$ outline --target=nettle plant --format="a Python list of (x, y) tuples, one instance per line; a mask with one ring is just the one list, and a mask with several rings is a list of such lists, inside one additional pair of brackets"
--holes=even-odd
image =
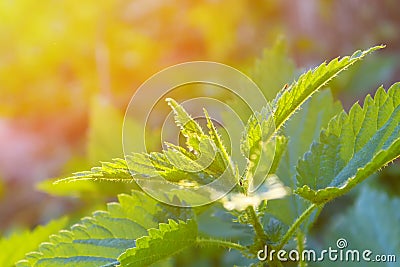
[[(131, 194), (119, 194), (117, 202), (107, 203), (107, 211), (96, 211), (90, 216), (82, 219), (68, 230), (62, 230), (50, 236), (49, 241), (41, 244), (36, 252), (28, 253), (24, 259), (18, 262), (17, 266), (186, 266), (197, 263), (205, 265), (281, 266), (285, 264), (273, 257), (260, 261), (257, 256), (261, 250), (276, 250), (294, 248), (301, 252), (307, 247), (306, 238), (313, 223), (327, 203), (347, 193), (367, 178), (400, 156), (400, 83), (393, 84), (387, 91), (379, 87), (374, 97), (367, 95), (362, 106), (357, 103), (347, 112), (332, 98), (329, 89), (324, 89), (328, 82), (355, 63), (382, 46), (377, 46), (365, 51), (357, 51), (353, 55), (333, 60), (303, 74), (296, 81), (282, 89), (271, 103), (275, 132), (263, 131), (269, 124), (271, 117), (262, 111), (251, 116), (243, 134), (241, 149), (247, 160), (247, 170), (239, 176), (236, 164), (231, 158), (211, 120), (207, 117), (207, 129), (203, 129), (179, 104), (172, 100), (168, 101), (174, 112), (176, 121), (190, 149), (171, 144), (166, 151), (131, 155), (128, 159), (134, 168), (134, 176), (147, 176), (155, 171), (167, 180), (178, 183), (183, 180), (199, 184), (206, 184), (228, 169), (238, 185), (231, 192), (235, 197), (228, 197), (201, 207), (190, 208), (172, 206), (158, 202), (136, 187)], [(257, 165), (261, 165), (259, 154), (265, 144), (266, 132), (275, 139), (275, 157), (268, 171), (262, 174), (266, 179), (267, 186), (271, 184), (271, 179), (279, 178), (287, 195), (278, 199), (268, 200), (268, 194), (256, 192), (250, 197), (249, 186)], [(116, 159), (86, 172), (81, 172), (58, 182), (86, 180), (128, 181), (134, 183), (127, 161), (122, 159)], [(199, 173), (187, 172), (177, 168), (168, 161), (166, 154), (177, 156), (188, 165), (197, 160), (200, 140), (206, 141), (214, 151), (208, 151), (215, 157), (210, 165)], [(266, 70), (261, 63), (255, 74), (259, 79)], [(305, 262), (301, 260), (290, 263), (305, 266)], [(180, 202), (178, 192), (174, 201)]]

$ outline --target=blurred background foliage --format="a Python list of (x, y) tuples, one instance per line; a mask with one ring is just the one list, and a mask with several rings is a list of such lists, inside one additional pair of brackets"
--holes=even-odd
[[(0, 233), (7, 235), (15, 229), (31, 227), (67, 213), (77, 217), (104, 204), (106, 199), (112, 199), (117, 193), (129, 191), (134, 185), (84, 181), (70, 184), (54, 185), (47, 178), (66, 175), (92, 167), (116, 157), (122, 157), (121, 126), (125, 109), (135, 90), (149, 77), (167, 66), (192, 60), (211, 60), (231, 65), (249, 74), (262, 87), (267, 84), (275, 90), (264, 91), (267, 97), (273, 97), (277, 89), (294, 80), (293, 73), (299, 73), (329, 59), (378, 44), (387, 44), (386, 48), (345, 73), (331, 84), (332, 93), (346, 108), (383, 84), (386, 88), (400, 77), (400, 2), (395, 0), (337, 0), (294, 0), (235, 1), (221, 0), (195, 1), (130, 0), (80, 1), (60, 1), (2, 0), (0, 6)], [(316, 234), (331, 225), (331, 217), (356, 203), (365, 202), (368, 194), (378, 194), (364, 190), (359, 201), (356, 192), (328, 207), (316, 224)], [(399, 169), (396, 165), (382, 172), (368, 183), (370, 187), (398, 196), (400, 191)], [(131, 121), (132, 130), (140, 127)], [(365, 212), (357, 207), (356, 212)], [(156, 141), (157, 128), (153, 136)], [(342, 225), (349, 223), (343, 219)]]

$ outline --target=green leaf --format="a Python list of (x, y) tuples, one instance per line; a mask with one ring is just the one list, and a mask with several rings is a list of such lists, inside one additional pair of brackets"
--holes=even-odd
[[(111, 180), (100, 179), (96, 180), (91, 180), (87, 177), (80, 177), (79, 176), (80, 180), (70, 177), (72, 182), (59, 182), (59, 178), (55, 178), (44, 180), (36, 184), (36, 188), (47, 193), (55, 196), (59, 196), (78, 197), (86, 200), (93, 204), (93, 201), (100, 203), (104, 203), (108, 198), (113, 197), (119, 193), (129, 193), (133, 189), (137, 190), (138, 188), (137, 184), (131, 180), (128, 181), (131, 183), (116, 183), (115, 181)], [(91, 174), (87, 175), (91, 177)]]
[[(284, 124), (307, 99), (312, 96), (315, 92), (323, 87), (338, 74), (373, 51), (381, 48), (384, 46), (377, 46), (365, 51), (356, 51), (351, 57), (347, 56), (340, 60), (337, 58), (333, 60), (328, 64), (324, 63), (318, 67), (302, 75), (290, 86), (284, 89), (280, 92), (272, 103), (273, 119), (270, 111), (265, 108), (259, 113), (252, 115), (248, 122), (242, 138), (241, 147), (242, 153), (249, 159), (244, 184), (245, 192), (249, 186), (250, 188), (252, 183), (259, 184), (268, 173), (273, 160), (273, 153), (260, 153), (263, 151), (267, 152), (272, 150), (275, 145), (270, 139), (278, 132)], [(258, 170), (259, 166), (265, 167)], [(261, 160), (264, 164), (258, 164)], [(260, 159), (263, 156), (267, 158)]]
[(241, 146), (241, 151), (245, 157), (251, 160), (254, 155), (262, 146), (261, 142), (267, 142), (271, 135), (274, 128), (274, 123), (271, 115), (271, 111), (264, 107), (260, 112), (255, 112), (249, 119), (245, 129), (242, 135)]
[(344, 194), (356, 185), (395, 159), (400, 156), (400, 83), (396, 83), (386, 93), (382, 87), (377, 90), (374, 100), (368, 95), (365, 100), (363, 109), (356, 103), (347, 115), (344, 111), (330, 122), (327, 130), (321, 132), (319, 141), (313, 145), (310, 151), (306, 153), (303, 160), (299, 161), (297, 178), (299, 187), (295, 192), (305, 198), (316, 203), (322, 203)]
[[(337, 239), (344, 238), (347, 242), (346, 250), (354, 250), (359, 249), (361, 258), (361, 252), (367, 249), (372, 251), (371, 259), (377, 254), (396, 255), (398, 261), (400, 246), (400, 229), (399, 225), (400, 217), (400, 198), (390, 198), (383, 192), (377, 191), (366, 186), (363, 186), (353, 206), (343, 213), (336, 216), (327, 226), (328, 231), (319, 237), (323, 237), (324, 249), (330, 246), (335, 249)], [(370, 263), (364, 262), (363, 266), (398, 266), (397, 262), (375, 263)], [(361, 262), (346, 262), (346, 266), (359, 266)], [(333, 266), (343, 266), (343, 262), (330, 262), (329, 264)], [(325, 263), (323, 261), (320, 266)]]
[[(270, 172), (270, 168), (272, 165), (274, 160), (276, 144), (276, 138), (273, 137), (275, 130), (274, 120), (270, 110), (263, 108), (261, 112), (257, 112), (250, 117), (242, 136), (241, 145), (241, 152), (247, 159), (247, 167), (243, 183), (246, 193), (249, 190), (254, 191), (261, 183)], [(285, 143), (281, 137), (278, 138), (281, 138), (279, 145), (284, 145)]]
[[(296, 186), (296, 165), (298, 161), (309, 149), (313, 141), (317, 140), (321, 129), (327, 127), (329, 122), (333, 116), (339, 113), (342, 109), (340, 103), (334, 101), (332, 96), (330, 90), (323, 90), (318, 92), (305, 102), (300, 110), (294, 114), (284, 127), (283, 132), (289, 139), (287, 146), (276, 173), (284, 184), (294, 189)], [(278, 199), (269, 201), (267, 207), (267, 212), (275, 217), (279, 219), (287, 225), (289, 225), (309, 206), (308, 202), (296, 195), (290, 195), (282, 199)]]
[(216, 160), (222, 163), (225, 168), (227, 166), (231, 168), (229, 169), (230, 175), (234, 175), (235, 171), (233, 168), (233, 164), (229, 155), (227, 151), (217, 130), (211, 120), (208, 113), (205, 109), (203, 109), (207, 122), (207, 126), (209, 130), (209, 135), (211, 139), (215, 145), (217, 149), (216, 157), (217, 156)]
[(147, 266), (156, 262), (162, 259), (165, 259), (178, 253), (185, 249), (194, 245), (197, 239), (197, 225), (192, 219), (187, 222), (181, 221), (177, 222), (169, 220), (168, 224), (161, 223), (158, 229), (148, 229), (148, 236), (143, 236), (136, 241), (136, 247), (129, 249), (122, 254), (118, 259), (121, 264), (120, 266)]
[[(283, 88), (286, 83), (294, 79), (295, 68), (295, 64), (288, 56), (286, 42), (282, 39), (278, 39), (272, 48), (264, 50), (261, 59), (256, 60), (249, 74), (253, 81), (259, 86), (265, 97), (269, 100), (273, 99), (278, 91)], [(258, 157), (261, 146), (260, 142), (262, 133), (261, 131), (260, 124), (266, 124), (263, 120), (262, 116), (255, 114), (249, 118), (249, 119), (244, 132), (242, 134), (240, 150), (247, 159), (247, 175), (253, 176), (255, 169), (258, 165), (260, 158)], [(269, 173), (274, 173), (280, 161), (281, 155), (285, 149), (287, 142), (283, 136), (278, 136), (275, 145), (276, 145), (274, 158)], [(234, 134), (239, 128), (229, 131)], [(264, 140), (267, 139), (267, 130), (264, 134)], [(265, 109), (259, 113), (266, 113), (268, 109)], [(227, 123), (228, 127), (231, 127), (230, 122)], [(224, 120), (228, 122), (228, 118)], [(256, 119), (258, 115), (259, 120)]]
[(193, 153), (192, 156), (186, 154), (188, 153), (177, 149), (165, 152), (169, 159), (174, 161), (172, 163), (180, 169), (186, 170), (192, 172), (198, 171), (203, 171), (211, 176), (218, 177), (228, 169), (228, 175), (234, 177), (235, 175), (235, 169), (226, 149), (223, 144), (221, 139), (206, 110), (204, 110), (205, 117), (207, 121), (207, 126), (209, 130), (209, 135), (205, 134), (199, 124), (190, 117), (190, 116), (175, 100), (168, 98), (166, 100), (173, 110), (175, 117), (176, 123), (180, 128), (182, 133), (186, 138), (189, 151)]
[(46, 225), (42, 226), (37, 226), (34, 230), (30, 231), (26, 230), (27, 231), (17, 232), (13, 234), (7, 238), (2, 238), (0, 241), (0, 266), (6, 267), (9, 266), (13, 266), (19, 260), (24, 258), (25, 254), (38, 248), (39, 244), (48, 240), (49, 236), (57, 232), (63, 228), (67, 226), (68, 220), (66, 217), (60, 218), (62, 219), (53, 220)]
[(294, 79), (295, 67), (295, 63), (288, 57), (286, 41), (279, 38), (271, 49), (265, 49), (263, 52), (262, 58), (256, 61), (253, 67), (250, 72), (250, 76), (252, 79), (259, 87), (262, 91), (267, 100), (272, 100), (278, 91), (283, 88), (286, 83)]
[[(120, 182), (136, 183), (132, 175), (134, 175), (136, 179), (140, 179), (141, 174), (142, 175), (149, 177), (160, 175), (164, 176), (167, 179), (174, 181), (187, 178), (189, 174), (186, 173), (175, 168), (169, 161), (164, 154), (157, 152), (153, 152), (149, 154), (139, 153), (134, 153), (126, 157), (127, 161), (122, 159), (114, 159), (113, 162), (102, 162), (101, 167), (94, 167), (89, 171), (76, 172), (72, 176), (60, 179), (55, 182), (57, 184), (64, 184), (65, 182), (86, 181), (88, 180), (93, 181)], [(130, 168), (128, 170), (128, 163)], [(137, 188), (137, 186), (133, 188)]]
[(286, 124), (283, 130), (283, 134), (289, 138), (288, 146), (283, 157), (277, 174), (289, 187), (296, 188), (296, 182), (295, 178), (296, 172), (296, 166), (298, 162), (309, 149), (314, 141), (318, 140), (322, 128), (326, 128), (333, 117), (342, 111), (342, 107), (340, 102), (334, 100), (330, 90), (326, 89), (315, 93), (293, 116)]
[(134, 153), (126, 157), (126, 161), (121, 159), (114, 159), (112, 163), (103, 162), (101, 167), (97, 167), (93, 168), (89, 171), (75, 173), (72, 177), (61, 179), (57, 182), (96, 180), (123, 182), (131, 182), (140, 179), (147, 179), (146, 182), (151, 182), (148, 178), (155, 177), (162, 177), (168, 181), (178, 183), (187, 186), (197, 186), (203, 184), (208, 184), (216, 178), (223, 174), (236, 180), (236, 170), (218, 133), (206, 111), (204, 111), (207, 121), (207, 126), (209, 129), (209, 135), (205, 134), (199, 125), (186, 112), (179, 104), (172, 99), (167, 99), (175, 114), (176, 123), (180, 126), (181, 131), (186, 138), (189, 150), (172, 144), (167, 144), (167, 149), (161, 153), (157, 152), (153, 152), (149, 154), (139, 153)]
[(285, 137), (287, 136), (281, 135), (283, 136), (277, 136), (275, 140), (276, 144), (274, 156), (272, 164), (270, 168), (269, 173), (276, 173), (276, 172), (285, 153), (288, 146), (289, 138)]
[(102, 162), (102, 167), (94, 167), (89, 171), (85, 171), (73, 173), (73, 176), (68, 177), (57, 180), (56, 183), (67, 182), (71, 181), (84, 180), (96, 180), (119, 181), (132, 181), (132, 177), (130, 173), (125, 160), (121, 159), (114, 159), (113, 162)]
[(146, 234), (146, 229), (157, 226), (159, 222), (154, 216), (159, 209), (156, 201), (142, 193), (136, 191), (131, 195), (122, 194), (118, 196), (119, 203), (109, 203), (107, 211), (95, 211), (92, 216), (83, 218), (80, 222), (72, 226), (69, 231), (61, 230), (58, 234), (50, 236), (50, 241), (40, 245), (38, 252), (28, 253), (24, 260), (20, 261), (16, 266), (100, 266), (108, 264), (116, 264), (118, 256), (127, 249), (135, 246), (136, 239)]
[(322, 88), (331, 80), (341, 72), (373, 51), (383, 48), (385, 46), (376, 46), (364, 51), (357, 51), (351, 56), (346, 56), (341, 59), (337, 58), (329, 62), (328, 64), (324, 63), (315, 69), (311, 70), (300, 76), (298, 80), (278, 94), (273, 103), (274, 108), (275, 124), (276, 129), (279, 130), (290, 117), (313, 93)]
[[(226, 166), (230, 166), (230, 163), (225, 161), (221, 152), (216, 146), (214, 142), (210, 138), (202, 135), (199, 139), (199, 145), (198, 158), (192, 159), (192, 156), (186, 156), (187, 152), (182, 152), (178, 149), (172, 148), (165, 151), (166, 160), (172, 165), (170, 166), (182, 171), (188, 176), (191, 172), (194, 176), (198, 176), (198, 174), (203, 173), (207, 174), (209, 178), (213, 177), (218, 177), (226, 168)], [(212, 179), (203, 179), (203, 183), (208, 180), (214, 180)], [(192, 177), (196, 180), (196, 177)]]
[(191, 117), (184, 109), (183, 107), (179, 105), (176, 101), (168, 97), (166, 100), (168, 104), (172, 109), (175, 115), (175, 120), (176, 124), (180, 127), (182, 133), (187, 139), (187, 145), (189, 149), (199, 150), (199, 137), (203, 136), (205, 135), (202, 129), (198, 123), (194, 120)]

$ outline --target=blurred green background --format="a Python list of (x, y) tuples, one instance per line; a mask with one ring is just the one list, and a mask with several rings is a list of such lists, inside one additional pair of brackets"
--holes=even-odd
[[(115, 193), (129, 190), (129, 185), (111, 185), (83, 183), (77, 185), (69, 184), (60, 189), (42, 181), (52, 177), (68, 175), (72, 172), (84, 170), (115, 157), (122, 157), (121, 125), (125, 109), (132, 95), (142, 82), (165, 67), (192, 60), (209, 60), (225, 63), (248, 73), (257, 58), (262, 58), (264, 49), (273, 47), (277, 40), (282, 40), (283, 48), (294, 62), (299, 73), (324, 61), (378, 44), (386, 44), (386, 48), (348, 71), (331, 85), (334, 95), (346, 108), (383, 84), (386, 88), (400, 78), (400, 2), (395, 0), (322, 0), (246, 1), (242, 0), (176, 1), (148, 0), (63, 1), (1, 0), (0, 5), (0, 233), (7, 235), (14, 230), (31, 227), (70, 212), (77, 216), (113, 197)], [(397, 166), (392, 166), (369, 183), (393, 195), (400, 195), (399, 170)], [(350, 196), (339, 201), (320, 216), (316, 230), (328, 227), (330, 218), (354, 201)]]

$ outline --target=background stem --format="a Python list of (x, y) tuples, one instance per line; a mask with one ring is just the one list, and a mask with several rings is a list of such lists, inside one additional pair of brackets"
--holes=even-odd
[(282, 239), (280, 243), (276, 248), (276, 250), (279, 250), (283, 248), (283, 247), (289, 240), (300, 226), (311, 214), (314, 210), (315, 209), (320, 206), (313, 204), (303, 212), (291, 226)]

